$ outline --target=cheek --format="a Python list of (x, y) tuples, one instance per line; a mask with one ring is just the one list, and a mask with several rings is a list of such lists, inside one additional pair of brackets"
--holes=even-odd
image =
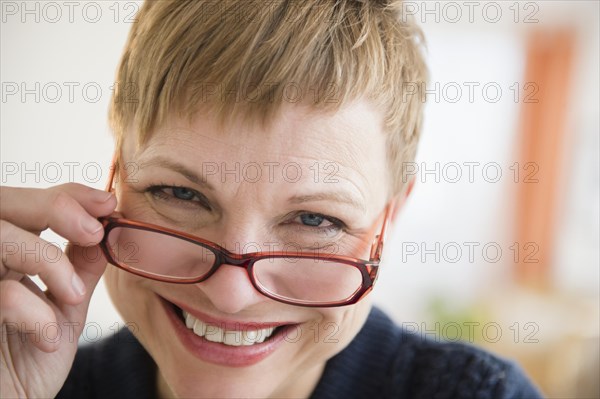
[(126, 218), (139, 218), (149, 213), (152, 209), (145, 194), (129, 191), (118, 190), (117, 192), (118, 200), (117, 211), (123, 213)]
[(357, 304), (347, 307), (327, 309), (321, 312), (322, 319), (318, 323), (311, 332), (312, 337), (319, 348), (320, 355), (326, 355), (328, 359), (338, 353), (346, 347), (358, 333), (364, 324), (371, 308), (370, 298), (366, 298)]
[(117, 268), (109, 265), (104, 275), (105, 284), (110, 297), (115, 307), (123, 319), (125, 323), (132, 323), (136, 331), (144, 331), (150, 321), (148, 315), (152, 314), (152, 310), (148, 305), (154, 301), (148, 301), (148, 290), (144, 289), (141, 278)]
[(116, 267), (111, 265), (108, 265), (106, 270), (103, 276), (107, 290), (111, 299), (116, 307), (120, 302), (118, 284), (119, 286), (119, 275), (122, 271)]

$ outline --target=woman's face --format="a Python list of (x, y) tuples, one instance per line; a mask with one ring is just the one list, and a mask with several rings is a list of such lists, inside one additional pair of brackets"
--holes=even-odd
[[(132, 136), (124, 139), (121, 158), (129, 175), (117, 183), (118, 210), (125, 217), (179, 230), (214, 242), (235, 253), (288, 250), (316, 251), (325, 247), (335, 249), (336, 254), (368, 259), (371, 241), (381, 227), (383, 210), (388, 196), (385, 140), (381, 113), (362, 100), (342, 108), (336, 113), (323, 113), (289, 103), (267, 128), (237, 120), (221, 129), (211, 117), (199, 116), (190, 123), (175, 117), (158, 130), (138, 149)], [(350, 306), (331, 308), (309, 308), (284, 304), (265, 297), (254, 289), (244, 268), (223, 265), (216, 273), (203, 283), (183, 285), (163, 283), (139, 277), (114, 267), (107, 268), (106, 282), (113, 300), (125, 321), (133, 324), (135, 334), (157, 363), (159, 394), (185, 397), (307, 397), (316, 385), (327, 360), (347, 346), (362, 326), (370, 309), (368, 298)], [(194, 316), (197, 331), (203, 338), (186, 326), (181, 308)], [(167, 245), (160, 248), (161, 257), (173, 250), (172, 260), (177, 261), (177, 251)], [(272, 333), (263, 343), (252, 343), (256, 337)]]

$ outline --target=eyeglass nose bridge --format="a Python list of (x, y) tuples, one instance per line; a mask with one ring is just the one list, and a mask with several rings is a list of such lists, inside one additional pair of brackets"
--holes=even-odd
[(210, 270), (200, 279), (195, 282), (200, 283), (210, 279), (223, 265), (237, 267), (245, 269), (252, 284), (253, 282), (253, 278), (251, 275), (251, 271), (252, 259), (245, 256), (233, 253), (229, 253), (224, 249), (216, 250), (212, 247), (212, 251), (216, 257), (214, 264)]
[(225, 265), (243, 268), (250, 272), (250, 268), (255, 259), (249, 257), (245, 255), (240, 254), (228, 253), (224, 251), (220, 251), (217, 255), (217, 259), (210, 275), (216, 272), (221, 266)]

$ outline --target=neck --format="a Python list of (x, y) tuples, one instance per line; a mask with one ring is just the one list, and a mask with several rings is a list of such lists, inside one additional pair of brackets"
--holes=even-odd
[(176, 396), (175, 395), (166, 382), (163, 377), (161, 371), (160, 373), (160, 369), (158, 369), (157, 372), (157, 388), (158, 398), (163, 399), (171, 398), (175, 398)]

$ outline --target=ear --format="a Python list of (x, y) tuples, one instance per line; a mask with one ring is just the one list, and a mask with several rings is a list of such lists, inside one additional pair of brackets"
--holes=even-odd
[(408, 181), (404, 190), (394, 199), (395, 203), (393, 209), (390, 221), (391, 223), (395, 223), (396, 220), (408, 197), (412, 191), (414, 187), (416, 180), (414, 176)]

